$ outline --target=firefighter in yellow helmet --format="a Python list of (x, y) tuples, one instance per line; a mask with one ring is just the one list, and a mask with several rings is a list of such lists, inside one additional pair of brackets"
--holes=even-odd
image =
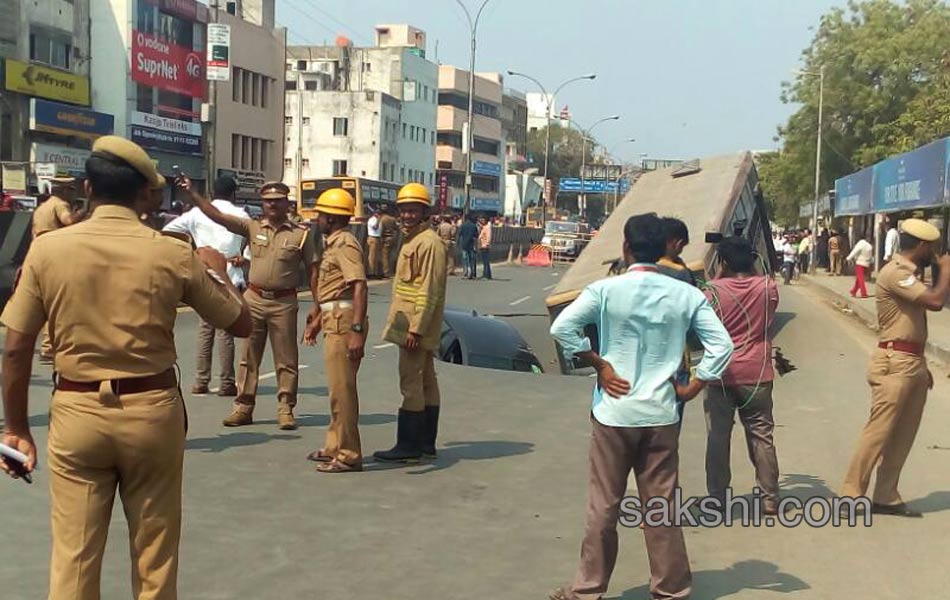
[(320, 194), (316, 206), (318, 227), (326, 238), (323, 254), (318, 266), (317, 302), (308, 316), (304, 342), (314, 346), (318, 334), (322, 329), (324, 341), (324, 357), (331, 407), (331, 418), (322, 448), (312, 452), (307, 458), (318, 462), (317, 470), (326, 473), (338, 473), (362, 470), (362, 453), (358, 428), (359, 410), (357, 374), (364, 351), (367, 326), (367, 283), (361, 246), (349, 229), (350, 218), (355, 214), (355, 199), (344, 189), (331, 189)]
[(383, 336), (385, 340), (398, 345), (400, 388), (403, 400), (398, 416), (396, 445), (392, 449), (373, 453), (377, 460), (399, 462), (416, 462), (422, 457), (434, 458), (440, 406), (440, 395), (434, 365), (434, 351), (439, 347), (447, 278), (445, 245), (429, 225), (430, 201), (428, 190), (422, 184), (410, 183), (401, 188), (397, 198), (404, 243), (399, 252), (394, 280), (391, 305)]

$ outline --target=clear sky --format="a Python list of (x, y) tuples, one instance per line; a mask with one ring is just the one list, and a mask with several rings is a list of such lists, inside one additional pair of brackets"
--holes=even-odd
[[(845, 0), (490, 0), (479, 23), (476, 71), (522, 71), (540, 79), (550, 91), (569, 77), (594, 71), (597, 80), (572, 84), (558, 98), (559, 106), (568, 105), (574, 119), (586, 126), (603, 117), (618, 113), (622, 120), (602, 124), (593, 133), (615, 156), (634, 161), (641, 152), (656, 158), (689, 158), (748, 149), (757, 150), (776, 148), (775, 130), (795, 108), (779, 101), (781, 82), (792, 78), (791, 70), (799, 65), (800, 53), (810, 42), (821, 15)], [(427, 58), (468, 69), (470, 32), (462, 10), (454, 0), (277, 0), (277, 22), (289, 29), (289, 44), (332, 43), (338, 33), (348, 36), (358, 45), (371, 45), (375, 24), (407, 23), (425, 30), (428, 38)], [(534, 85), (524, 79), (506, 77), (506, 86), (536, 92)], [(463, 0), (474, 13), (482, 0)]]

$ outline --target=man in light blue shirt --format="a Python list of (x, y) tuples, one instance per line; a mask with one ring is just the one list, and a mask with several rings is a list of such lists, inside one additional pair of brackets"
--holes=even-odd
[[(659, 273), (655, 262), (665, 254), (666, 238), (662, 220), (654, 214), (633, 216), (624, 226), (624, 257), (631, 266), (626, 274), (593, 283), (552, 323), (551, 333), (569, 359), (575, 356), (593, 365), (599, 378), (593, 394), (590, 458), (591, 469), (587, 529), (582, 545), (581, 562), (573, 584), (553, 591), (550, 600), (599, 600), (606, 591), (617, 556), (618, 540), (616, 528), (630, 470), (634, 470), (641, 499), (663, 498), (669, 511), (678, 482), (678, 421), (677, 400), (690, 401), (711, 381), (718, 380), (727, 366), (734, 347), (730, 337), (702, 292), (688, 284)], [(653, 598), (688, 598), (691, 588), (691, 575), (682, 531), (679, 527), (646, 525), (644, 535), (651, 566), (651, 593)], [(689, 382), (675, 382), (686, 345), (686, 333), (692, 329), (704, 346), (705, 353)], [(600, 349), (596, 353), (581, 330), (591, 323), (598, 328)]]

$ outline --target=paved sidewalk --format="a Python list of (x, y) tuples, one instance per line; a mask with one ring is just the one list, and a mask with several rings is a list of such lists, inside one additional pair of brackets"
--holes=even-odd
[[(819, 270), (818, 274), (803, 275), (800, 281), (819, 286), (831, 294), (842, 304), (851, 310), (873, 329), (877, 330), (877, 315), (875, 301), (876, 286), (871, 280), (866, 284), (870, 296), (866, 299), (852, 297), (849, 292), (854, 284), (854, 275), (836, 276), (828, 276), (824, 270)], [(950, 366), (950, 310), (945, 310), (939, 313), (928, 312), (928, 323), (929, 337), (927, 347), (927, 357), (946, 366)]]

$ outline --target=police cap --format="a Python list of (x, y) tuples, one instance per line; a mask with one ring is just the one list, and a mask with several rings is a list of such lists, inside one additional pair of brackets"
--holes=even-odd
[(290, 192), (289, 188), (285, 183), (274, 181), (265, 183), (261, 188), (260, 193), (262, 199), (287, 199)]
[(93, 155), (102, 155), (118, 159), (128, 164), (146, 179), (150, 188), (160, 187), (159, 175), (152, 159), (139, 145), (123, 137), (111, 135), (98, 138), (93, 145), (92, 150)]
[(932, 242), (937, 241), (940, 237), (940, 231), (933, 225), (924, 220), (912, 218), (902, 221), (900, 228), (901, 232), (909, 235), (925, 242)]

